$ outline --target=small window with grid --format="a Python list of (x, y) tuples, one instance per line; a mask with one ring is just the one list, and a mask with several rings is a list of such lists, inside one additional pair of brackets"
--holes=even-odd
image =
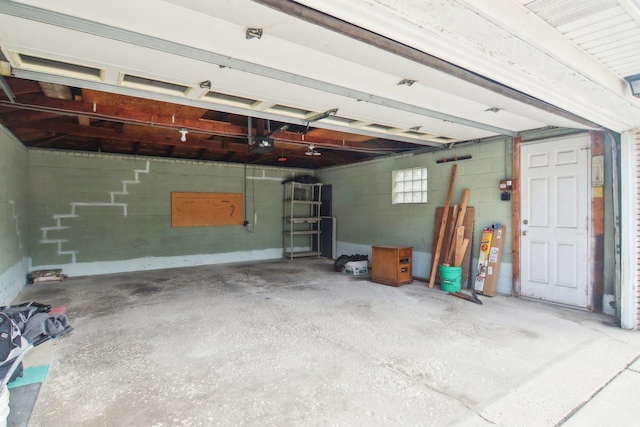
[(416, 168), (393, 171), (392, 194), (392, 200), (393, 204), (420, 203), (427, 203), (427, 168)]

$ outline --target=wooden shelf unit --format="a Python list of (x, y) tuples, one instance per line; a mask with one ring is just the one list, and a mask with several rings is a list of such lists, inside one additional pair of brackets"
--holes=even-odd
[(412, 247), (394, 246), (372, 246), (372, 260), (371, 264), (372, 272), (371, 280), (374, 282), (394, 286), (399, 286), (413, 282), (412, 269)]

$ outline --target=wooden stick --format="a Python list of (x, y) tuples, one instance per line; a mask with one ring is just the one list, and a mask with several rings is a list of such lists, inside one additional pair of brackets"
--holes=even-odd
[(432, 258), (432, 267), (429, 282), (429, 288), (433, 288), (435, 281), (442, 244), (447, 221), (448, 211), (451, 200), (455, 179), (455, 176), (457, 168), (457, 164), (454, 164), (452, 168), (449, 186), (445, 203), (442, 220), (441, 222), (435, 253)]
[(456, 247), (454, 253), (454, 255), (451, 261), (450, 265), (455, 266), (459, 266), (455, 264), (455, 260), (458, 258), (460, 250), (462, 249), (461, 245), (462, 246), (464, 238), (465, 227), (464, 226), (460, 226), (456, 228), (456, 236), (455, 234)]
[(457, 228), (463, 224), (466, 210), (468, 201), (470, 195), (470, 191), (469, 189), (465, 189), (463, 193), (463, 195), (461, 205), (456, 224)]
[(455, 222), (455, 226), (452, 233), (451, 238), (451, 243), (448, 254), (446, 260), (450, 265), (454, 265), (454, 253), (456, 230), (459, 227), (463, 224), (468, 201), (470, 193), (470, 189), (464, 189), (463, 195), (461, 203), (460, 208), (457, 214), (457, 218), (453, 219)]
[(456, 234), (456, 230), (455, 223), (456, 223), (459, 210), (459, 205), (455, 204), (457, 205), (453, 205), (453, 211), (450, 219), (452, 224), (451, 228), (445, 237), (445, 242), (449, 242), (448, 250), (444, 260), (444, 264), (453, 265), (453, 255), (456, 242), (455, 239)]
[(464, 236), (459, 236), (460, 233), (464, 233), (464, 226), (455, 227), (454, 232), (452, 237), (452, 241), (451, 245), (452, 249), (449, 252), (446, 263), (451, 266), (455, 266), (455, 258), (458, 252), (460, 246), (462, 242), (462, 237)]
[(464, 238), (465, 227), (463, 225), (456, 227), (456, 233), (455, 237), (456, 243), (456, 249), (458, 249), (460, 245), (461, 245)]
[(456, 254), (454, 262), (454, 266), (461, 266), (470, 240), (465, 238)]

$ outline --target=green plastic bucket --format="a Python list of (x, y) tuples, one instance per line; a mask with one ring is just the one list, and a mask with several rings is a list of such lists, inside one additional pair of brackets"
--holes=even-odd
[(453, 266), (440, 265), (439, 270), (441, 281), (441, 287), (443, 291), (448, 292), (459, 292), (461, 289), (462, 266), (453, 267)]

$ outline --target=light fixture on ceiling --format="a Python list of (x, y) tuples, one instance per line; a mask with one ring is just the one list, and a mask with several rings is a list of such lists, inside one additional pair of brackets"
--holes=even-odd
[(284, 146), (282, 149), (282, 153), (280, 157), (278, 158), (278, 162), (283, 162), (287, 161), (287, 159), (284, 153)]
[(208, 80), (200, 82), (199, 86), (204, 89), (206, 89), (205, 88), (210, 90), (212, 86), (212, 85), (210, 80)]
[(406, 79), (402, 79), (401, 81), (397, 83), (397, 85), (401, 85), (412, 86), (416, 81), (417, 80)]
[(640, 97), (640, 74), (629, 76), (624, 78), (628, 83), (630, 87), (632, 94), (636, 97)]
[(186, 136), (188, 132), (188, 130), (184, 128), (180, 128), (182, 129), (179, 129), (179, 133), (181, 134), (181, 138), (179, 139), (183, 142), (186, 142)]
[(268, 137), (255, 137), (249, 139), (249, 151), (256, 154), (263, 154), (272, 152), (274, 149), (274, 140)]
[(263, 29), (257, 28), (247, 28), (246, 33), (246, 38), (247, 40), (255, 38), (259, 39), (262, 37), (263, 33)]
[(319, 156), (322, 154), (316, 150), (314, 145), (312, 144), (310, 144), (307, 150), (306, 149), (305, 155), (310, 156)]

